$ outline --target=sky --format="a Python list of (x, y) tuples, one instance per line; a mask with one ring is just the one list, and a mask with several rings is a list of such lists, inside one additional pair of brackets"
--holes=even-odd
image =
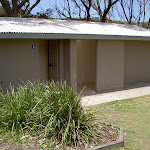
[[(41, 0), (39, 4), (37, 4), (39, 5), (35, 7), (32, 11), (33, 14), (34, 12), (34, 14), (39, 11), (39, 12), (42, 11), (43, 8), (45, 10), (51, 7), (50, 4), (50, 0)], [(35, 3), (36, 0), (31, 0), (31, 4)]]
[[(49, 2), (54, 3), (54, 1), (60, 2), (59, 1), (59, 0), (41, 0), (39, 4), (33, 9), (31, 13), (36, 14), (37, 12), (44, 11), (49, 8), (52, 8), (50, 4), (51, 3)], [(113, 18), (115, 20), (120, 20), (119, 16), (118, 16), (116, 12)], [(146, 17), (145, 20), (148, 21), (150, 16), (150, 13), (146, 13)], [(150, 12), (150, 4), (146, 9), (146, 11)], [(31, 0), (31, 4), (34, 4), (36, 1), (37, 0)], [(134, 7), (138, 7), (136, 3), (134, 3)], [(121, 7), (119, 4), (118, 7), (120, 7), (120, 8), (117, 9), (121, 10)], [(93, 13), (94, 15), (95, 11), (94, 13), (93, 9), (91, 13)], [(56, 13), (54, 13), (54, 18), (56, 15)], [(63, 2), (63, 0), (60, 0), (61, 1)], [(137, 8), (136, 10), (138, 10)], [(137, 13), (136, 11), (135, 13)]]
[[(36, 14), (36, 12), (48, 9), (48, 8), (52, 8), (50, 4), (50, 1), (52, 3), (55, 1), (53, 0), (41, 0), (41, 1), (38, 6), (35, 7), (32, 12), (34, 14)], [(113, 19), (116, 20), (120, 20), (119, 16), (117, 15), (116, 14), (117, 14), (116, 12), (114, 17)], [(146, 16), (145, 20), (148, 21), (150, 16), (150, 13), (147, 13), (146, 12)], [(146, 11), (149, 11), (150, 12), (150, 4), (146, 9)], [(134, 7), (138, 7), (136, 3), (134, 3)], [(137, 9), (133, 11), (135, 12), (133, 13), (137, 13), (138, 9)], [(30, 1), (34, 2), (37, 0), (32, 0)], [(120, 7), (119, 9), (122, 7), (119, 5), (117, 6)], [(57, 1), (59, 2), (59, 0), (54, 0)], [(94, 13), (93, 11), (92, 13)]]

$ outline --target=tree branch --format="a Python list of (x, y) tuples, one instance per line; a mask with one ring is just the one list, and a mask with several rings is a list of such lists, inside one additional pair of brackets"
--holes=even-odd
[(27, 16), (32, 10), (34, 7), (38, 5), (38, 3), (42, 0), (37, 0), (33, 6), (32, 4), (32, 7), (22, 16), (23, 18)]
[(68, 10), (69, 17), (71, 20), (72, 16), (71, 18), (71, 12), (70, 7), (69, 0), (67, 0)]
[(29, 0), (24, 0), (18, 5), (18, 9), (19, 9), (24, 5), (25, 5), (26, 2), (29, 2)]
[(121, 4), (123, 11), (125, 17), (128, 23), (129, 23), (128, 17), (127, 17), (124, 6), (123, 5), (122, 0), (121, 0), (120, 4)]
[(131, 0), (131, 10), (130, 15), (129, 24), (131, 24), (133, 16), (133, 0)]
[(118, 1), (119, 0), (115, 0), (113, 3), (112, 0), (109, 0), (109, 2), (108, 6), (104, 11), (103, 15), (101, 19), (102, 22), (105, 22), (106, 18), (106, 16), (113, 5), (117, 3)]
[(14, 17), (17, 17), (18, 13), (18, 12), (17, 9), (18, 11), (17, 6), (18, 8), (17, 4), (17, 0), (12, 0), (12, 12)]
[(88, 0), (89, 4), (89, 6), (87, 6), (83, 0), (81, 0), (82, 3), (86, 9), (87, 17), (87, 21), (91, 20), (90, 19), (90, 9), (92, 5), (92, 0)]
[(102, 12), (100, 7), (100, 3), (99, 0), (97, 0), (98, 10), (100, 12), (98, 12), (100, 16), (101, 18), (102, 16)]

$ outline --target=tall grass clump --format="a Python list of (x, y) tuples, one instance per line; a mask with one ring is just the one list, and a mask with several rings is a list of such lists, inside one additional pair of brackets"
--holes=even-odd
[(92, 115), (85, 111), (81, 104), (81, 98), (75, 91), (73, 87), (67, 86), (66, 82), (61, 83), (59, 82), (32, 82), (28, 81), (27, 83), (24, 83), (18, 87), (16, 91), (15, 91), (13, 86), (10, 86), (9, 90), (5, 94), (1, 88), (0, 91), (0, 108), (1, 106), (0, 115), (0, 128), (5, 129), (8, 131), (36, 133), (42, 134), (45, 137), (56, 143), (61, 147), (69, 146), (78, 147), (82, 146), (85, 147), (92, 141), (95, 142), (95, 137), (97, 136), (96, 127), (94, 124), (94, 119)]

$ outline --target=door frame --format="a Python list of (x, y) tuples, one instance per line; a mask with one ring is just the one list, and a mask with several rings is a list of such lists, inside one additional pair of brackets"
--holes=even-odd
[[(58, 75), (59, 71), (58, 73), (59, 69), (59, 59), (58, 61), (59, 57), (59, 53), (58, 55), (59, 51), (59, 40), (51, 39), (53, 40), (48, 40), (48, 80), (52, 81), (52, 80), (57, 81), (58, 79)], [(56, 60), (57, 58), (56, 63), (56, 74), (54, 75), (56, 75), (53, 80), (51, 77), (51, 80), (49, 75), (50, 70), (49, 66), (50, 68), (50, 41), (55, 41), (56, 43)]]

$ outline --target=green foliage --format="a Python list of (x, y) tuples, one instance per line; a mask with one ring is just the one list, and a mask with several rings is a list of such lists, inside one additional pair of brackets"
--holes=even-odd
[(145, 22), (144, 21), (144, 25), (143, 22), (140, 22), (139, 26), (146, 28), (150, 28), (149, 21)]
[(0, 17), (6, 17), (7, 15), (2, 6), (0, 6)]
[(14, 87), (10, 86), (9, 90), (5, 94), (1, 88), (0, 91), (0, 107), (1, 105), (0, 114), (0, 128), (9, 131), (16, 133), (17, 132), (23, 132), (36, 133), (42, 134), (53, 142), (53, 141), (57, 141), (58, 145), (62, 147), (70, 145), (77, 147), (80, 145), (85, 145), (91, 141), (95, 142), (94, 137), (96, 134), (96, 127), (94, 124), (94, 119), (92, 115), (84, 111), (83, 107), (81, 105), (81, 97), (75, 92), (73, 87), (68, 87), (64, 81), (64, 83), (54, 82), (35, 82), (33, 83), (29, 81), (26, 84), (24, 83), (18, 87), (15, 93)]
[(50, 9), (46, 9), (46, 11), (37, 12), (38, 19), (39, 18), (45, 18), (46, 19), (51, 18), (53, 13), (51, 12), (53, 12), (52, 9), (48, 8)]

